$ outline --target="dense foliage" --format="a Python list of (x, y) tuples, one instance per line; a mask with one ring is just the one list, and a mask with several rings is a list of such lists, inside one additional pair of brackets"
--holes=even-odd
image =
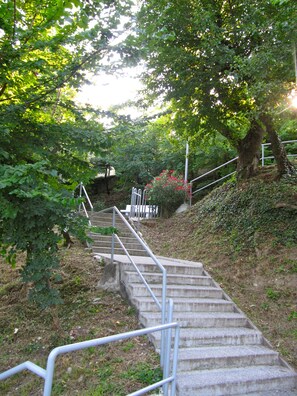
[(189, 136), (195, 140), (222, 134), (237, 151), (239, 155), (238, 170), (241, 177), (245, 178), (253, 175), (257, 169), (259, 157), (258, 153), (263, 137), (267, 134), (273, 146), (274, 153), (279, 167), (279, 175), (294, 172), (279, 141), (276, 131), (276, 121), (283, 115), (277, 114), (288, 106), (288, 95), (295, 85), (292, 49), (297, 40), (296, 33), (297, 3), (292, 1), (246, 0), (242, 1), (204, 0), (181, 1), (177, 0), (166, 1), (150, 0), (142, 3), (138, 16), (137, 28), (129, 43), (139, 49), (139, 54), (147, 63), (147, 72), (145, 76), (148, 91), (153, 98), (163, 98), (171, 103), (172, 115), (172, 128), (184, 136)]
[(26, 251), (27, 261), (22, 270), (23, 280), (34, 286), (29, 295), (42, 307), (57, 303), (60, 299), (51, 284), (55, 279), (55, 270), (58, 265), (58, 243), (65, 232), (71, 232), (80, 237), (84, 235), (83, 220), (75, 215), (74, 210), (77, 203), (72, 197), (73, 188), (81, 181), (86, 182), (95, 172), (89, 161), (90, 156), (100, 153), (106, 142), (102, 126), (96, 119), (96, 114), (90, 109), (81, 109), (72, 101), (76, 90), (86, 79), (88, 70), (96, 71), (102, 67), (101, 59), (112, 50), (110, 42), (115, 35), (121, 17), (128, 9), (128, 2), (122, 1), (95, 0), (86, 2), (78, 0), (62, 1), (42, 1), (30, 0), (25, 2), (15, 1), (2, 2), (0, 6), (0, 79), (0, 203), (2, 209), (0, 215), (0, 233), (1, 253), (13, 264), (17, 251)]

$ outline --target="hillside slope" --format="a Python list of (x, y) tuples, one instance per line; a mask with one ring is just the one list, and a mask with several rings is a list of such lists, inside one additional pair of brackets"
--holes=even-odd
[(159, 219), (142, 222), (141, 232), (156, 254), (203, 262), (206, 269), (259, 328), (273, 345), (290, 364), (297, 368), (297, 287), (297, 180), (292, 178), (275, 182), (270, 172), (266, 170), (255, 179), (239, 185), (228, 183), (216, 189), (186, 212), (176, 215), (169, 219)]

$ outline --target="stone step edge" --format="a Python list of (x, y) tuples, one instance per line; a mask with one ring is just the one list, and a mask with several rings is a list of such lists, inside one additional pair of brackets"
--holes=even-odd
[(220, 385), (254, 382), (258, 381), (262, 379), (267, 382), (274, 379), (287, 378), (297, 381), (297, 373), (284, 366), (279, 366), (261, 365), (259, 366), (251, 366), (243, 368), (225, 368), (210, 370), (195, 370), (178, 373), (177, 379), (178, 385), (182, 380), (188, 384), (192, 381), (198, 389), (208, 388)]

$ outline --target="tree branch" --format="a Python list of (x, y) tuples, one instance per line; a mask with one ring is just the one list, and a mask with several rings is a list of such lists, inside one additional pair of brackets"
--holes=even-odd
[(14, 10), (13, 11), (13, 17), (14, 21), (13, 22), (13, 27), (12, 40), (14, 43), (16, 31), (16, 0), (14, 0), (13, 3)]
[(8, 84), (5, 82), (0, 90), (0, 95), (1, 97), (4, 93), (6, 89)]

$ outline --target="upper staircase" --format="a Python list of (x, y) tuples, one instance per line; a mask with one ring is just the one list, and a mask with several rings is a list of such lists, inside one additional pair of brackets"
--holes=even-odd
[[(177, 394), (181, 396), (229, 396), (233, 395), (262, 396), (297, 396), (297, 376), (295, 371), (273, 350), (268, 342), (259, 331), (205, 270), (202, 263), (159, 257), (159, 261), (167, 269), (167, 297), (173, 298), (174, 306), (173, 320), (178, 322), (181, 327), (177, 387)], [(145, 327), (160, 324), (160, 313), (136, 271), (120, 248), (114, 256), (114, 260), (119, 263), (120, 276), (119, 280), (132, 304), (137, 308), (140, 322)], [(157, 271), (150, 258), (142, 256), (140, 246), (134, 245), (133, 235), (127, 235), (127, 248), (135, 261), (137, 267), (144, 276), (156, 296), (160, 296), (162, 291), (162, 283), (161, 274)], [(110, 247), (95, 241), (94, 246), (94, 253), (99, 257), (105, 257), (107, 261), (110, 256)], [(97, 224), (103, 225), (108, 219), (110, 227), (110, 216), (95, 214)], [(160, 334), (156, 333), (150, 337), (157, 351), (160, 349)], [(100, 236), (105, 242), (106, 238)], [(125, 232), (119, 228), (119, 232)]]
[[(143, 246), (137, 241), (133, 234), (125, 225), (119, 216), (117, 216), (116, 226), (117, 230), (117, 233), (120, 237), (130, 255), (137, 256), (143, 256), (145, 253)], [(111, 249), (112, 237), (111, 235), (100, 235), (100, 234), (91, 232), (89, 235), (93, 240), (92, 245), (92, 249), (94, 254), (101, 253), (110, 253)], [(112, 213), (96, 212), (88, 212), (89, 218), (91, 222), (92, 226), (105, 227), (110, 227), (112, 224)], [(115, 241), (115, 247), (114, 254), (125, 254), (118, 241)]]

